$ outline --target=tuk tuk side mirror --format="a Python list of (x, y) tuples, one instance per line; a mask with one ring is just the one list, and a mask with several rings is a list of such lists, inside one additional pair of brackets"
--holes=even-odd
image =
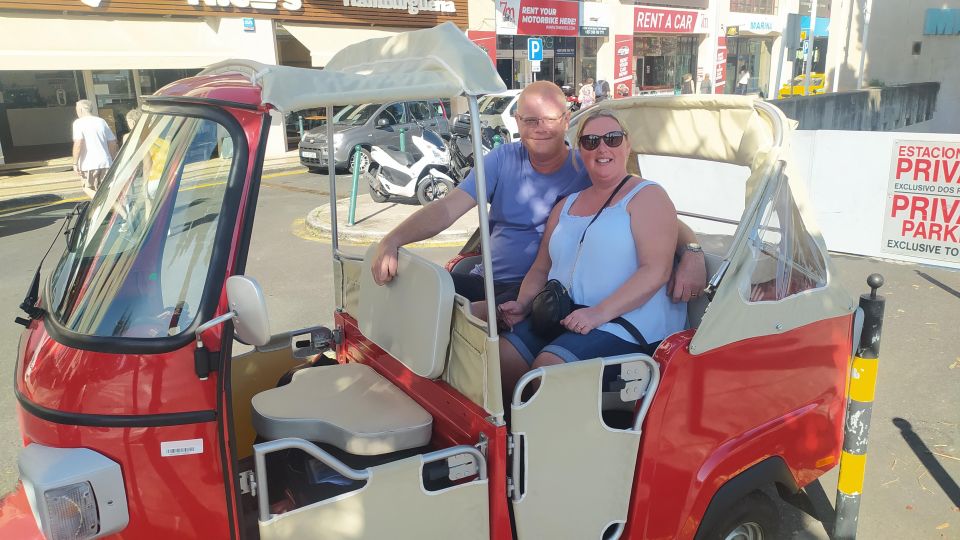
[(267, 344), (271, 337), (265, 299), (258, 283), (254, 279), (244, 276), (232, 276), (227, 279), (226, 286), (228, 303), (233, 314), (234, 329), (237, 336), (242, 342), (259, 347)]
[(220, 363), (216, 353), (212, 353), (203, 345), (202, 333), (232, 319), (236, 337), (243, 343), (259, 347), (267, 344), (270, 340), (270, 333), (264, 297), (258, 283), (254, 279), (244, 276), (231, 276), (226, 281), (227, 297), (230, 311), (200, 325), (195, 331), (196, 341), (196, 348), (194, 352), (196, 374), (202, 380), (206, 380), (210, 372), (217, 370)]

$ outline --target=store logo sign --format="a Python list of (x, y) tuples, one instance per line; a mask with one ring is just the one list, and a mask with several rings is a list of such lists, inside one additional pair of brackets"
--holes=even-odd
[(453, 1), (439, 0), (343, 0), (344, 7), (351, 7), (373, 9), (385, 9), (402, 10), (406, 11), (411, 15), (416, 15), (421, 12), (433, 12), (456, 13), (456, 7)]
[(187, 0), (187, 4), (191, 6), (197, 6), (227, 8), (251, 9), (258, 10), (274, 11), (280, 8), (291, 11), (296, 11), (301, 9), (303, 4), (302, 0), (197, 0)]
[(750, 32), (769, 32), (773, 31), (774, 27), (773, 22), (769, 21), (750, 21)]

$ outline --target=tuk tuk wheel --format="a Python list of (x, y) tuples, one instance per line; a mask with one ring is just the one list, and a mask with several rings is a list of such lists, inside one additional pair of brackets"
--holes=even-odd
[(444, 178), (437, 177), (432, 175), (427, 175), (420, 183), (417, 188), (416, 194), (417, 198), (421, 205), (425, 205), (433, 201), (444, 197), (454, 189), (453, 183)]
[(778, 510), (770, 497), (758, 491), (748, 495), (736, 503), (729, 511), (729, 518), (723, 522), (702, 538), (713, 540), (771, 540), (777, 538), (779, 523)]

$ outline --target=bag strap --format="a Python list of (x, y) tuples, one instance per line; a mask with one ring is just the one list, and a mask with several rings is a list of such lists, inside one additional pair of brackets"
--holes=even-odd
[[(636, 326), (622, 316), (618, 316), (610, 321), (609, 322), (620, 326), (630, 334), (638, 343), (641, 347), (645, 348), (649, 347), (649, 344)], [(585, 305), (573, 304), (571, 311), (591, 307)]]
[(605, 202), (593, 217), (584, 230), (579, 243), (582, 245), (587, 231), (592, 224), (596, 221), (603, 210), (607, 208), (612, 200), (620, 190), (631, 177), (633, 175), (627, 174), (621, 181)]

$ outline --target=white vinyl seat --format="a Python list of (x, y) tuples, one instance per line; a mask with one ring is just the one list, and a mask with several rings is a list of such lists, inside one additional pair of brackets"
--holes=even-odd
[[(349, 362), (344, 364), (309, 368), (298, 371), (289, 384), (259, 393), (252, 400), (252, 421), (257, 434), (271, 440), (289, 437), (330, 444), (349, 453), (359, 455), (379, 455), (420, 447), (429, 443), (432, 433), (432, 416), (411, 398), (372, 368), (362, 363)], [(454, 297), (453, 279), (441, 267), (402, 248), (398, 254), (398, 274), (388, 285), (380, 286), (375, 284), (369, 271), (361, 271), (359, 302), (356, 315), (359, 328), (365, 337), (399, 361), (415, 376), (436, 380), (443, 372), (450, 336)], [(363, 265), (364, 269), (369, 268), (377, 250), (375, 244), (368, 249)]]
[(379, 455), (424, 446), (430, 441), (432, 430), (432, 416), (404, 393), (368, 366), (356, 362), (340, 365), (315, 367), (298, 371), (288, 385), (261, 392), (253, 398), (253, 424), (257, 433), (268, 439), (294, 437), (329, 444), (355, 455)]

